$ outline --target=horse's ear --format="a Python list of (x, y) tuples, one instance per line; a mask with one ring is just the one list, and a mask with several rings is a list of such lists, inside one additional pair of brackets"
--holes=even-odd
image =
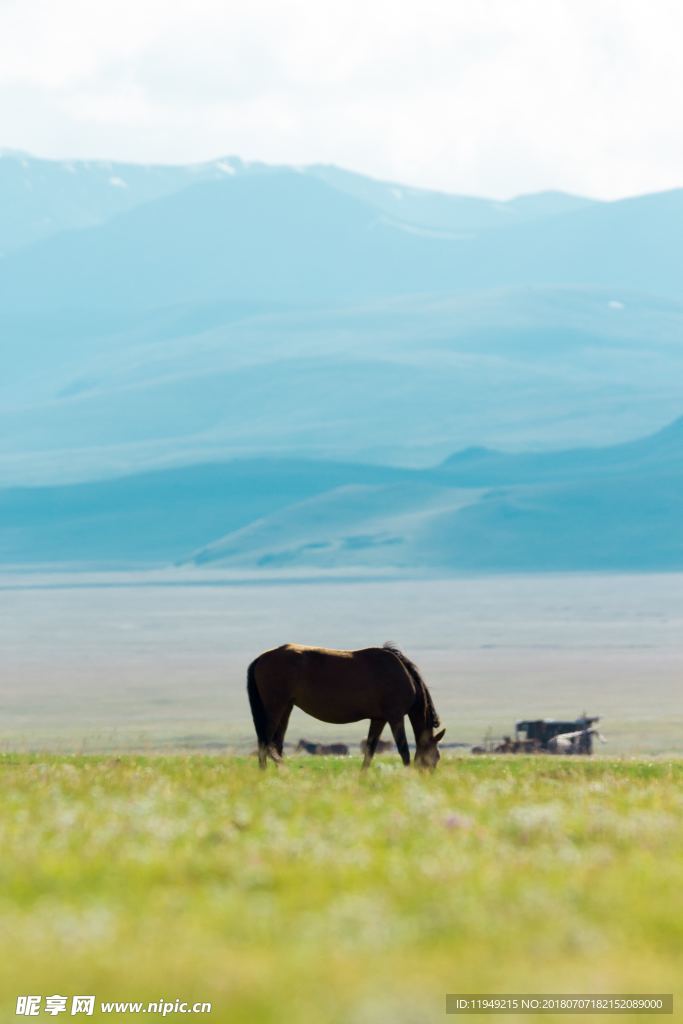
[(444, 728), (434, 735), (433, 740), (434, 738), (434, 742), (439, 743), (443, 738), (445, 734), (446, 729)]

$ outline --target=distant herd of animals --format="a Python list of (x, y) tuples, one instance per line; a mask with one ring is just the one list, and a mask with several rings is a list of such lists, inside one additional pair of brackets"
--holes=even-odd
[[(362, 768), (366, 770), (375, 754), (397, 750), (405, 766), (410, 765), (411, 759), (404, 721), (408, 716), (415, 738), (414, 762), (417, 767), (434, 770), (440, 758), (439, 746), (444, 734), (429, 691), (415, 664), (393, 644), (385, 643), (383, 647), (354, 650), (337, 650), (289, 644), (264, 652), (250, 664), (247, 674), (247, 690), (258, 743), (259, 766), (264, 770), (269, 759), (278, 764), (282, 762), (287, 726), (294, 706), (320, 721), (335, 724), (347, 724), (369, 719), (368, 736), (361, 742)], [(598, 719), (584, 715), (572, 722), (541, 720), (517, 723), (515, 739), (505, 736), (503, 741), (472, 748), (472, 753), (516, 753), (591, 754), (594, 735), (605, 742), (594, 726)], [(347, 743), (321, 743), (300, 739), (295, 751), (312, 755), (347, 756), (350, 752)], [(380, 740), (381, 733), (388, 723), (395, 742)]]
[[(302, 738), (295, 748), (296, 752), (304, 752), (312, 755), (325, 756), (350, 756), (350, 747), (345, 743), (339, 742), (326, 744), (318, 742), (312, 742)], [(391, 741), (386, 741), (379, 739), (374, 754), (383, 754), (395, 750), (395, 744)], [(360, 751), (364, 756), (367, 751), (367, 740), (363, 739), (360, 744)]]

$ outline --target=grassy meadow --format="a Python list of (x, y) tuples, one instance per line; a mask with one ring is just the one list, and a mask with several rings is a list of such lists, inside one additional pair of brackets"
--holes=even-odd
[(99, 999), (212, 1001), (213, 1012), (193, 1019), (250, 1024), (315, 1021), (339, 1024), (416, 1024), (444, 1019), (445, 992), (673, 992), (683, 1001), (683, 761), (446, 757), (431, 777), (403, 769), (395, 756), (378, 758), (367, 776), (359, 776), (359, 759), (291, 758), (285, 768), (260, 774), (252, 758), (195, 756), (60, 756), (8, 754), (1, 757), (0, 820), (0, 1020), (11, 1020), (18, 994), (94, 994)]

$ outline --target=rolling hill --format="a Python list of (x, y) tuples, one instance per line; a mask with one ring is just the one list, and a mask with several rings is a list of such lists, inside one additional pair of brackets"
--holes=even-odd
[(430, 469), (406, 469), (324, 461), (261, 459), (179, 468), (117, 479), (59, 487), (11, 488), (0, 491), (0, 559), (4, 564), (48, 563), (125, 568), (180, 563), (231, 569), (347, 569), (411, 571), (429, 575), (466, 571), (545, 571), (565, 569), (649, 570), (683, 568), (683, 418), (653, 436), (631, 443), (599, 449), (540, 454), (506, 454), (483, 450), (461, 452)]
[(464, 571), (666, 570), (683, 567), (683, 417), (655, 435), (633, 443), (600, 449), (524, 455), (479, 451), (459, 453), (431, 471), (415, 471), (408, 480), (353, 488), (339, 488), (268, 516), (229, 534), (193, 555), (194, 564), (280, 568), (292, 566), (390, 568), (437, 574)]
[(283, 511), (300, 501), (354, 481), (362, 485), (378, 479), (387, 482), (402, 477), (404, 471), (359, 465), (289, 459), (259, 459), (186, 466), (100, 481), (53, 487), (8, 488), (0, 491), (0, 561), (7, 563), (59, 562), (80, 565), (158, 565), (176, 561), (230, 529), (241, 529), (263, 516)]
[(357, 306), (296, 310), (243, 304), (186, 305), (137, 318), (122, 312), (115, 327), (55, 317), (48, 328), (8, 325), (0, 390), (0, 477), (8, 484), (88, 480), (171, 465), (273, 454), (315, 458), (426, 466), (471, 445), (518, 450), (612, 443), (649, 432), (680, 413), (680, 381), (683, 377), (683, 305), (636, 294), (593, 289), (539, 288), (494, 291), (454, 297), (402, 298)]

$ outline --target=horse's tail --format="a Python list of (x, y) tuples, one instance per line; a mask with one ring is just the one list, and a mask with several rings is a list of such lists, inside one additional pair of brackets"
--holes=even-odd
[(394, 644), (387, 641), (382, 648), (390, 652), (400, 661), (416, 688), (418, 694), (424, 703), (426, 724), (436, 730), (440, 725), (440, 720), (437, 714), (428, 689), (415, 664)]
[(255, 668), (256, 660), (249, 665), (247, 673), (247, 691), (254, 724), (259, 744), (266, 745), (268, 741), (267, 730), (267, 715), (256, 683), (255, 672)]

